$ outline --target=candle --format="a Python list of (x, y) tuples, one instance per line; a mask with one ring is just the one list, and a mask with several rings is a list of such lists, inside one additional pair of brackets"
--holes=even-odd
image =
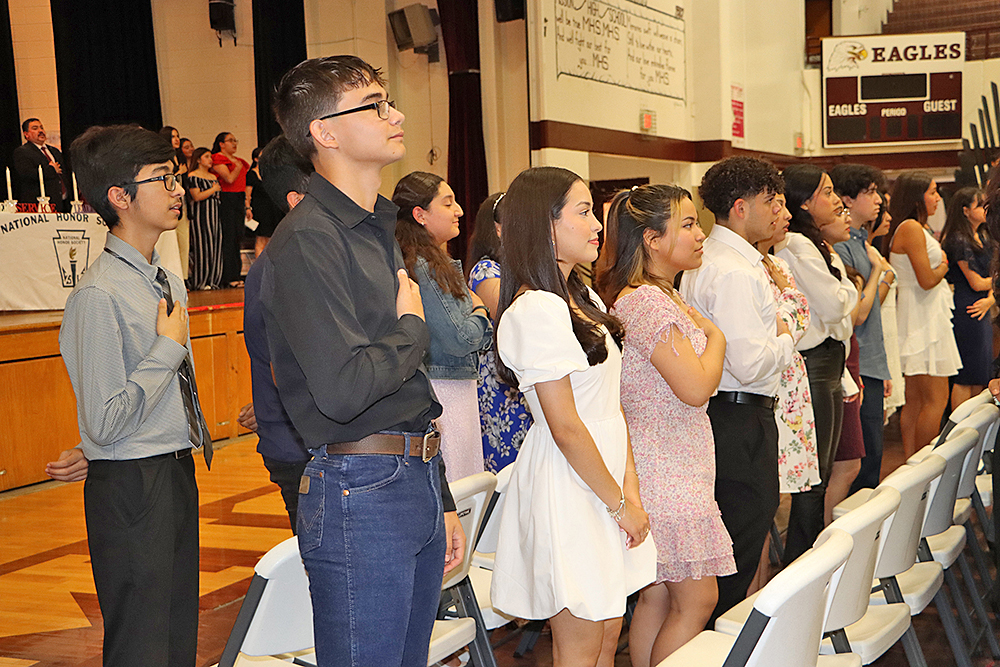
[(8, 196), (8, 200), (12, 200), (14, 199), (11, 185), (11, 181), (10, 170), (8, 166), (6, 169), (6, 183)]
[(38, 173), (40, 189), (40, 197), (45, 199), (46, 195), (44, 183), (43, 170), (40, 164), (38, 168)]
[(77, 181), (74, 173), (72, 176), (73, 184), (73, 189), (74, 201), (79, 201), (79, 198), (77, 185)]

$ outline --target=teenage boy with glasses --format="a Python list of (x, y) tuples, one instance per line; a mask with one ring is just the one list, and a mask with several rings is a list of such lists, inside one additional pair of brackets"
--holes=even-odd
[(378, 194), (382, 168), (404, 157), (402, 114), (389, 106), (381, 73), (353, 55), (306, 60), (285, 74), (276, 92), (275, 113), (289, 142), (316, 167), (303, 200), (285, 217), (262, 256), (261, 299), (274, 376), (283, 406), (313, 456), (302, 477), (298, 508), (298, 541), (310, 582), (318, 666), (425, 665), (444, 569), (460, 562), (465, 545), (444, 478), (431, 421), (442, 413), (422, 364), (429, 342), (418, 286), (408, 277), (394, 233), (397, 207)]
[(884, 396), (891, 391), (891, 377), (884, 343), (881, 308), (895, 275), (889, 265), (872, 247), (870, 240), (874, 231), (872, 227), (884, 203), (878, 191), (885, 184), (885, 177), (879, 169), (861, 164), (846, 163), (835, 166), (830, 172), (835, 190), (850, 211), (851, 219), (850, 240), (835, 244), (834, 249), (846, 265), (855, 268), (866, 281), (874, 270), (882, 274), (878, 289), (878, 299), (871, 299), (869, 312), (855, 327), (859, 353), (860, 373), (864, 389), (860, 414), (865, 453), (860, 470), (850, 489), (851, 494), (862, 488), (873, 488), (879, 485), (884, 437), (883, 416)]
[(154, 246), (161, 233), (177, 227), (183, 196), (173, 173), (173, 148), (157, 134), (136, 126), (92, 127), (74, 141), (71, 150), (81, 195), (103, 218), (109, 229), (105, 247), (68, 298), (60, 332), (60, 348), (76, 397), (82, 452), (90, 462), (84, 489), (86, 524), (95, 585), (104, 621), (103, 665), (194, 666), (197, 643), (199, 592), (198, 492), (194, 475), (193, 446), (203, 446), (208, 461), (212, 445), (199, 406), (193, 380), (184, 282), (161, 267)]

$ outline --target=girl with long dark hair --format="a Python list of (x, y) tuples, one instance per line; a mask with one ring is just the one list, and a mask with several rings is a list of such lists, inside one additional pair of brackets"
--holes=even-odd
[(591, 192), (579, 176), (559, 167), (525, 169), (512, 183), (500, 207), (502, 260), (500, 294), (495, 339), (500, 377), (522, 391), (535, 420), (514, 463), (501, 519), (491, 595), (495, 607), (515, 617), (551, 620), (555, 665), (613, 665), (627, 596), (654, 581), (656, 548), (646, 539), (650, 524), (640, 501), (638, 476), (620, 403), (622, 325), (573, 271), (575, 265), (597, 260), (599, 221), (593, 216)]
[(908, 171), (900, 175), (892, 186), (889, 210), (893, 221), (882, 245), (896, 273), (898, 282), (897, 321), (902, 372), (905, 378), (905, 402), (900, 411), (901, 435), (906, 456), (910, 456), (933, 439), (938, 432), (941, 418), (948, 400), (948, 377), (955, 375), (962, 364), (950, 320), (954, 304), (952, 293), (943, 279), (949, 268), (948, 259), (931, 233), (926, 219), (936, 211), (941, 199), (935, 181), (926, 172)]
[[(807, 491), (793, 495), (785, 548), (785, 562), (790, 562), (809, 549), (825, 526), (824, 513), (826, 488), (831, 476), (842, 424), (844, 393), (841, 385), (845, 369), (846, 347), (853, 330), (851, 314), (858, 302), (858, 291), (847, 275), (843, 263), (832, 249), (832, 244), (850, 239), (847, 218), (837, 212), (843, 210), (843, 204), (834, 191), (832, 180), (826, 172), (812, 165), (791, 165), (784, 172), (787, 207), (792, 216), (787, 237), (776, 253), (789, 265), (799, 290), (805, 295), (809, 305), (811, 321), (809, 328), (795, 346), (805, 360), (814, 412), (817, 450), (821, 481)], [(866, 298), (873, 298), (878, 286), (878, 274), (868, 281)]]
[(263, 147), (256, 147), (252, 153), (252, 165), (246, 176), (246, 189), (250, 207), (257, 225), (253, 232), (255, 236), (255, 257), (259, 256), (266, 246), (284, 214), (272, 200), (267, 193), (262, 181), (258, 160)]
[[(174, 172), (181, 184), (185, 200), (187, 196), (187, 181), (186, 174), (188, 170), (188, 159), (184, 155), (181, 149), (182, 145), (182, 140), (177, 129), (171, 126), (163, 126), (158, 134), (170, 143), (175, 152), (173, 158)], [(181, 216), (176, 231), (181, 269), (181, 277), (185, 280), (189, 278), (190, 224), (187, 210), (188, 206), (184, 203), (181, 210)]]
[(201, 147), (193, 152), (186, 181), (190, 230), (189, 271), (188, 288), (192, 290), (214, 289), (221, 286), (223, 277), (222, 228), (219, 215), (221, 189), (217, 177), (212, 171), (212, 155), (208, 149)]
[(995, 302), (992, 290), (991, 265), (995, 244), (985, 230), (986, 213), (984, 207), (985, 199), (981, 190), (968, 186), (955, 193), (948, 207), (947, 218), (942, 233), (941, 245), (947, 256), (949, 268), (945, 278), (954, 288), (953, 330), (963, 366), (954, 378), (951, 396), (952, 409), (983, 390), (991, 378), (992, 346), (993, 335), (992, 324), (987, 316)]
[(221, 187), (219, 216), (222, 226), (223, 272), (223, 283), (229, 286), (241, 286), (242, 261), (240, 255), (240, 246), (244, 221), (253, 217), (246, 190), (246, 180), (249, 164), (235, 154), (238, 147), (238, 140), (232, 133), (223, 132), (218, 134), (213, 143), (212, 151), (213, 165), (212, 170), (217, 176)]
[[(531, 424), (532, 419), (521, 392), (503, 382), (497, 374), (495, 353), (492, 348), (480, 352), (478, 391), (484, 461), (486, 469), (495, 473), (514, 461)], [(468, 256), (471, 266), (468, 277), (469, 288), (480, 298), (491, 313), (496, 313), (499, 298), (500, 276), (500, 227), (498, 210), (505, 193), (495, 193), (484, 201), (477, 213), (474, 232), (470, 240)]]
[(657, 551), (657, 584), (642, 590), (630, 628), (630, 656), (634, 667), (656, 665), (704, 629), (718, 600), (716, 577), (736, 573), (731, 540), (715, 500), (715, 445), (706, 407), (721, 378), (727, 340), (719, 328), (688, 305), (672, 285), (679, 272), (700, 267), (704, 236), (689, 192), (675, 185), (645, 185), (618, 193), (610, 204), (598, 277), (599, 292), (626, 329), (622, 366), (621, 396), (639, 476), (640, 495), (647, 510)]
[(492, 326), (487, 307), (465, 285), (460, 261), (451, 259), (446, 252), (446, 243), (457, 235), (463, 211), (450, 187), (439, 175), (417, 171), (404, 176), (397, 184), (391, 200), (399, 207), (395, 236), (400, 245), (407, 271), (419, 286), (430, 339), (426, 367), (431, 384), (444, 412), (436, 421), (442, 437), (441, 450), (449, 482), (484, 470), (476, 386), (478, 375), (478, 351), (491, 344)]

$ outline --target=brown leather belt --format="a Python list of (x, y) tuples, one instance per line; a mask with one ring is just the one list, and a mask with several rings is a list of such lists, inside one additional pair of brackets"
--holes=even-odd
[(431, 460), (438, 452), (440, 448), (440, 435), (436, 430), (423, 434), (376, 433), (356, 441), (336, 443), (331, 443), (324, 445), (327, 454), (339, 455), (379, 454), (419, 456), (425, 463)]

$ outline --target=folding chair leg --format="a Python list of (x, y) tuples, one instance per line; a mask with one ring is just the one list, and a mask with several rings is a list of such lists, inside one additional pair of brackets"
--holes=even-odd
[(967, 628), (968, 635), (970, 640), (970, 651), (974, 651), (981, 631), (985, 635), (991, 656), (995, 659), (1000, 659), (1000, 644), (998, 644), (992, 622), (974, 579), (972, 571), (965, 557), (962, 553), (958, 559), (963, 579), (966, 585), (966, 589), (972, 599), (973, 607), (982, 624), (979, 631), (974, 634)]
[(219, 667), (233, 667), (238, 657), (250, 625), (263, 594), (267, 583), (267, 579), (254, 574), (232, 630), (228, 639), (219, 663)]
[[(951, 602), (943, 585), (934, 596), (934, 602), (943, 626), (958, 667), (974, 667), (954, 615)], [(949, 570), (945, 570), (945, 577), (947, 581)]]
[[(909, 666), (914, 667), (928, 667), (926, 660), (914, 628), (911, 622), (901, 639)], [(881, 580), (884, 594), (888, 603), (895, 603), (904, 602), (902, 594), (897, 581), (895, 577), (890, 577)]]
[(967, 535), (967, 544), (969, 547), (981, 579), (985, 585), (992, 580), (989, 569), (988, 561), (984, 552), (978, 540), (978, 535), (974, 527), (970, 518), (964, 525)]
[(772, 525), (770, 529), (770, 535), (769, 556), (771, 565), (779, 568), (784, 561), (784, 546), (781, 540), (781, 536), (776, 523), (772, 521)]
[(944, 579), (953, 599), (957, 615), (968, 640), (967, 646), (970, 655), (975, 652), (974, 640), (976, 636), (971, 617), (954, 570), (950, 567), (944, 570)]
[(836, 654), (853, 653), (845, 629), (840, 629), (824, 634), (824, 637), (830, 639)]
[(909, 667), (929, 667), (924, 655), (912, 622), (901, 638), (903, 646), (907, 659)]
[(545, 622), (544, 620), (531, 620), (525, 627), (517, 648), (512, 655), (516, 658), (521, 658), (527, 653), (531, 651), (539, 638)]
[(454, 598), (460, 616), (474, 619), (476, 624), (476, 638), (470, 646), (471, 660), (472, 667), (497, 667), (496, 659), (491, 646), (488, 633), (470, 579), (467, 577), (454, 587)]
[(978, 490), (974, 490), (971, 496), (974, 509), (980, 524), (983, 528), (984, 535), (988, 544), (994, 544), (994, 528), (992, 520), (989, 516), (982, 499), (981, 495)]

